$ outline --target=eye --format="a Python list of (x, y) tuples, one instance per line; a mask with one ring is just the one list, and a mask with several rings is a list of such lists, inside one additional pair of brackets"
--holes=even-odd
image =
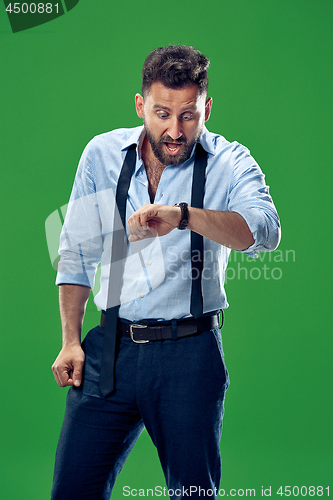
[(193, 117), (192, 113), (184, 113), (182, 116), (183, 120), (187, 121), (193, 118)]
[(157, 113), (158, 117), (162, 119), (166, 119), (168, 116), (168, 114), (166, 112), (162, 111), (158, 111)]

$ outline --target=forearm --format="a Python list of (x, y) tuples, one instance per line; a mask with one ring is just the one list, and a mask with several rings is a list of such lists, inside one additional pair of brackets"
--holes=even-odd
[(63, 284), (59, 286), (59, 303), (62, 326), (63, 338), (63, 347), (71, 345), (80, 344), (81, 342), (81, 330), (86, 306), (91, 288), (81, 285)]
[(188, 229), (194, 231), (207, 238), (229, 248), (236, 250), (245, 250), (254, 244), (254, 239), (250, 230), (247, 224), (242, 216), (236, 212), (218, 211), (188, 207)]
[[(218, 211), (195, 208), (188, 206), (188, 229), (198, 233), (205, 237), (222, 245), (237, 250), (244, 250), (250, 247), (254, 243), (254, 239), (250, 230), (244, 218), (236, 212)], [(128, 225), (130, 234), (129, 241), (134, 241), (145, 238), (165, 235), (179, 226), (181, 218), (181, 209), (177, 206), (145, 204), (128, 219)]]

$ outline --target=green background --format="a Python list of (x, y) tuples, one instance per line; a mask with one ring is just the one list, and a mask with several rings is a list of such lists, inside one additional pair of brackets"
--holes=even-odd
[[(134, 109), (134, 94), (140, 90), (140, 72), (144, 59), (151, 49), (166, 44), (192, 44), (211, 59), (209, 94), (215, 99), (208, 128), (249, 147), (265, 173), (282, 222), (282, 242), (270, 260), (242, 262), (240, 254), (233, 254), (231, 265), (236, 275), (226, 283), (230, 305), (223, 330), (224, 350), (232, 384), (227, 393), (222, 443), (223, 463), (222, 488), (256, 488), (259, 497), (262, 488), (272, 487), (272, 497), (279, 486), (332, 486), (332, 340), (331, 209), (332, 57), (332, 25), (333, 3), (329, 0), (220, 0), (169, 2), (144, 1), (81, 0), (73, 10), (47, 24), (13, 35), (4, 8), (0, 6), (0, 82), (2, 203), (1, 280), (1, 399), (0, 426), (1, 436), (0, 495), (3, 500), (46, 500), (50, 495), (55, 449), (63, 416), (66, 391), (56, 386), (50, 367), (62, 344), (55, 277), (47, 249), (44, 226), (46, 218), (68, 200), (79, 157), (86, 143), (95, 135), (116, 128), (140, 124)], [(114, 491), (114, 499), (123, 498), (122, 487), (147, 488), (165, 484), (154, 447), (144, 431), (120, 475)], [(98, 322), (99, 313), (90, 301), (84, 326), (85, 332)], [(269, 268), (264, 277), (263, 264)]]

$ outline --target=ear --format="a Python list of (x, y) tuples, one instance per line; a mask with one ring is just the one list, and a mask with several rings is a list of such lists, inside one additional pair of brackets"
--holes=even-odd
[(135, 101), (136, 111), (139, 118), (143, 118), (143, 98), (138, 92), (135, 97)]
[(207, 99), (205, 105), (205, 120), (206, 122), (209, 118), (210, 117), (211, 109), (213, 101), (211, 97)]

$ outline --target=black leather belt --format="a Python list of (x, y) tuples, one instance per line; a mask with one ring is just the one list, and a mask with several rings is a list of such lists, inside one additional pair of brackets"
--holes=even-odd
[[(118, 319), (117, 330), (122, 335), (131, 338), (136, 343), (146, 343), (152, 341), (156, 341), (167, 340), (185, 337), (193, 335), (212, 329), (220, 327), (218, 313), (211, 316), (207, 316), (195, 319), (172, 320), (174, 321), (166, 323), (140, 324), (133, 323), (131, 324), (125, 323)], [(106, 319), (106, 314), (102, 312), (100, 325), (104, 328)]]

